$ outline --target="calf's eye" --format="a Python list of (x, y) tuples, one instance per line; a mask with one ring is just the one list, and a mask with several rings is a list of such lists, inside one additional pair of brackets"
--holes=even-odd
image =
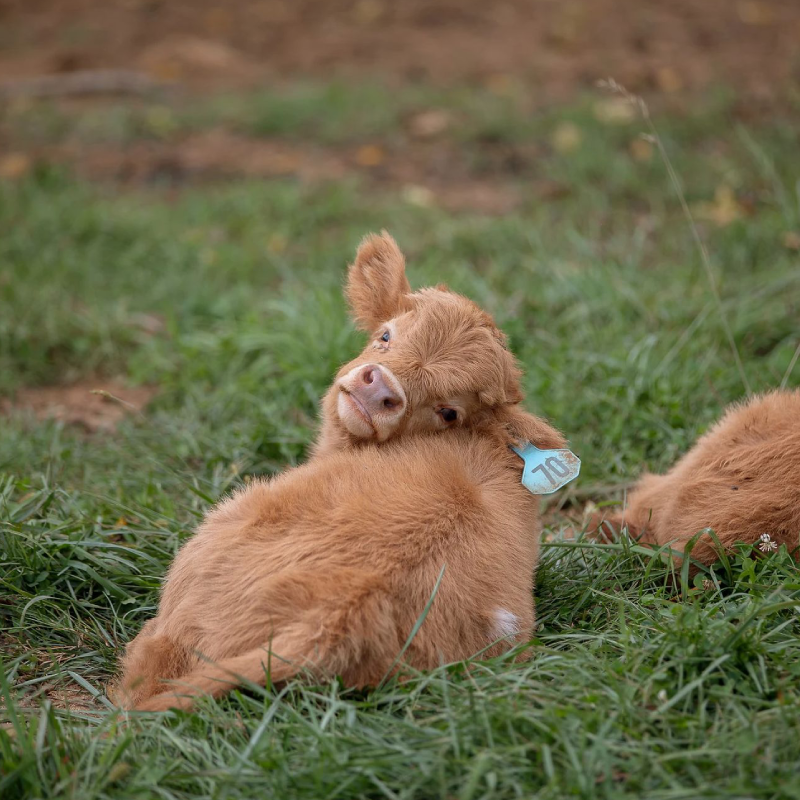
[(458, 415), (457, 411), (453, 409), (449, 408), (443, 408), (439, 411), (444, 421), (449, 423), (453, 422), (457, 419)]
[(382, 342), (387, 342), (390, 340), (391, 336), (390, 337), (390, 332), (387, 330), (382, 334), (380, 338)]

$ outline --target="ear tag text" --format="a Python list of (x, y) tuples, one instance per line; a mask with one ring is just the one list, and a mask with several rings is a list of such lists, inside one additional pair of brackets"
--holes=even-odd
[(520, 447), (510, 447), (525, 462), (521, 482), (531, 493), (538, 495), (544, 495), (553, 493), (576, 478), (580, 472), (580, 459), (568, 449), (560, 449), (542, 450), (527, 442), (522, 442)]

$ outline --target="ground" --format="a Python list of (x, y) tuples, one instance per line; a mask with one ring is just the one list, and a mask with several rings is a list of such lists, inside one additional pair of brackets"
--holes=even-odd
[[(0, 796), (58, 798), (194, 797), (591, 798), (797, 797), (800, 753), (800, 579), (789, 554), (740, 551), (695, 577), (627, 540), (601, 546), (579, 535), (588, 504), (616, 503), (643, 469), (665, 470), (731, 401), (778, 386), (800, 387), (800, 169), (797, 41), (800, 12), (794, 3), (329, 3), (241, 3), (239, 8), (204, 3), (71, 1), (4, 4), (0, 38), (0, 473)], [(165, 568), (211, 503), (242, 482), (302, 461), (313, 434), (317, 400), (336, 369), (360, 347), (340, 294), (344, 270), (364, 232), (388, 227), (407, 253), (412, 285), (446, 282), (488, 307), (505, 330), (525, 372), (526, 405), (564, 430), (584, 465), (580, 479), (542, 505), (546, 524), (536, 595), (539, 623), (530, 661), (445, 666), (405, 684), (354, 694), (337, 685), (251, 688), (183, 717), (122, 720), (104, 697), (120, 649), (153, 612)], [(135, 91), (76, 95), (68, 76), (109, 67), (143, 79)], [(676, 187), (640, 108), (595, 81), (609, 75), (644, 94), (680, 185)], [(45, 98), (29, 79), (55, 73)], [(680, 192), (710, 259), (701, 258)]]

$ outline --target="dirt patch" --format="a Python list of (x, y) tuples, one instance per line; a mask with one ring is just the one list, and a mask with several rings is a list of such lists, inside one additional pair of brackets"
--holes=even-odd
[[(384, 80), (389, 87), (404, 83), (479, 83), (495, 94), (525, 98), (533, 108), (567, 98), (609, 76), (655, 101), (685, 107), (707, 85), (724, 84), (738, 91), (737, 116), (759, 118), (800, 84), (800, 4), (795, 0), (534, 0), (502, 0), (496, 4), (469, 0), (242, 0), (235, 4), (207, 0), (40, 0), (35, 4), (14, 0), (0, 0), (0, 84), (46, 75), (77, 78), (93, 70), (124, 70), (149, 82), (174, 82), (187, 90), (174, 96), (283, 83), (303, 77)], [(291, 177), (310, 184), (358, 174), (367, 187), (396, 190), (411, 203), (486, 214), (506, 214), (530, 198), (547, 202), (560, 198), (567, 189), (542, 177), (534, 145), (477, 143), (471, 152), (452, 134), (459, 122), (448, 112), (430, 108), (414, 115), (385, 142), (324, 147), (313, 141), (249, 137), (223, 128), (115, 144), (71, 140), (47, 145), (32, 136), (0, 142), (0, 178), (22, 178), (37, 162), (67, 164), (84, 178), (132, 185), (153, 184), (174, 189), (193, 182), (245, 177), (264, 179)], [(558, 147), (569, 147), (569, 130), (561, 132)], [(102, 93), (91, 102), (105, 102)]]
[[(18, 695), (15, 699), (16, 709), (38, 709), (43, 700), (48, 700), (55, 709), (85, 714), (98, 712), (107, 708), (86, 690), (74, 683), (64, 684), (47, 683), (38, 685), (30, 694)], [(7, 721), (8, 713), (4, 705), (0, 703), (0, 728), (12, 731), (11, 723)]]
[(800, 5), (794, 0), (575, 0), (503, 0), (494, 4), (478, 0), (309, 0), (241, 0), (234, 4), (211, 0), (21, 0), (4, 0), (0, 61), (0, 79), (100, 68), (138, 69), (160, 79), (175, 80), (204, 89), (279, 80), (300, 75), (380, 75), (401, 80), (460, 81), (502, 81), (509, 75), (525, 81), (546, 97), (560, 97), (610, 74), (636, 91), (677, 91), (721, 82), (755, 95), (775, 95), (800, 78)]
[(146, 386), (130, 388), (113, 381), (97, 379), (65, 386), (33, 387), (19, 390), (14, 399), (0, 399), (0, 413), (7, 414), (13, 411), (28, 411), (33, 413), (37, 419), (54, 419), (69, 425), (79, 426), (92, 433), (113, 431), (120, 421), (129, 414), (141, 412), (156, 393), (155, 388)]
[(75, 712), (96, 712), (104, 708), (88, 691), (75, 685), (45, 687), (45, 694), (55, 708)]
[(69, 144), (41, 150), (37, 156), (42, 160), (68, 164), (90, 179), (137, 183), (163, 181), (186, 182), (238, 177), (272, 178), (290, 175), (308, 182), (342, 178), (349, 168), (347, 154), (331, 151), (306, 143), (293, 143), (281, 140), (254, 139), (215, 129), (183, 137), (176, 141), (138, 141), (122, 146)]
[[(57, 680), (48, 681), (16, 690), (15, 705), (17, 709), (29, 710), (38, 709), (43, 700), (49, 700), (55, 709), (84, 713), (95, 713), (106, 708), (90, 692), (72, 679), (65, 676)], [(71, 649), (55, 647), (47, 650), (34, 651), (38, 668), (45, 672), (63, 668), (63, 664), (69, 656)], [(20, 642), (3, 633), (0, 637), (0, 652), (16, 656), (24, 651)], [(13, 728), (8, 720), (8, 712), (3, 699), (0, 703), (0, 727), (13, 732)], [(26, 675), (18, 680), (26, 680), (31, 675)], [(101, 690), (103, 684), (97, 683)]]
[(222, 129), (211, 129), (167, 141), (138, 140), (124, 145), (69, 143), (36, 148), (25, 154), (25, 171), (29, 171), (37, 162), (67, 165), (83, 178), (126, 186), (157, 185), (172, 189), (210, 181), (238, 178), (272, 179), (290, 177), (308, 184), (339, 180), (349, 175), (358, 176), (368, 188), (395, 191), (411, 204), (487, 214), (504, 214), (518, 207), (524, 201), (519, 182), (525, 182), (527, 194), (542, 200), (558, 199), (564, 189), (538, 176), (538, 151), (532, 148), (488, 145), (481, 152), (481, 166), (476, 166), (460, 144), (446, 139), (426, 142), (402, 142), (391, 145), (358, 145), (323, 147), (315, 143), (274, 138), (252, 138)]

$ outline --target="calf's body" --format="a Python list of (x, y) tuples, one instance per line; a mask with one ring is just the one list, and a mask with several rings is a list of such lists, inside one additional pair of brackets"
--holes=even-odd
[[(664, 475), (645, 474), (629, 495), (626, 508), (607, 517), (605, 522), (613, 531), (626, 527), (630, 535), (646, 543), (665, 545), (682, 552), (690, 539), (705, 529), (713, 530), (723, 547), (729, 548), (738, 541), (756, 545), (764, 533), (776, 544), (786, 544), (790, 551), (797, 552), (800, 536), (800, 391), (776, 391), (734, 406)], [(704, 534), (696, 541), (690, 556), (708, 565), (717, 558), (717, 547), (711, 536)]]
[[(319, 679), (339, 674), (349, 686), (374, 685), (402, 663), (421, 670), (478, 654), (493, 655), (530, 637), (534, 622), (532, 589), (539, 537), (538, 499), (521, 486), (522, 462), (508, 447), (526, 440), (541, 448), (564, 447), (564, 438), (549, 425), (519, 408), (518, 371), (490, 317), (469, 301), (440, 288), (410, 295), (401, 255), (389, 236), (367, 238), (350, 270), (348, 294), (356, 319), (376, 335), (361, 357), (343, 367), (323, 402), (322, 428), (310, 461), (273, 479), (254, 482), (219, 504), (178, 554), (169, 572), (158, 613), (129, 645), (122, 662), (121, 701), (142, 711), (191, 706), (197, 694), (220, 695), (243, 681), (280, 681), (304, 671)], [(433, 595), (428, 615), (398, 663), (404, 645)]]
[(305, 667), (320, 677), (340, 674), (347, 685), (374, 685), (386, 675), (431, 596), (443, 565), (446, 569), (428, 614), (403, 659), (421, 670), (486, 651), (495, 655), (501, 647), (530, 638), (533, 621), (532, 589), (539, 531), (537, 501), (520, 483), (519, 459), (492, 441), (463, 434), (442, 442), (435, 436), (330, 456), (246, 488), (217, 507), (181, 552), (169, 574), (158, 617), (135, 640), (125, 664), (141, 680), (129, 690), (134, 706), (157, 708), (177, 704), (172, 694), (147, 705), (146, 700), (172, 680), (177, 695), (199, 689), (213, 694), (228, 689), (235, 673), (262, 682), (267, 661), (274, 679)]

